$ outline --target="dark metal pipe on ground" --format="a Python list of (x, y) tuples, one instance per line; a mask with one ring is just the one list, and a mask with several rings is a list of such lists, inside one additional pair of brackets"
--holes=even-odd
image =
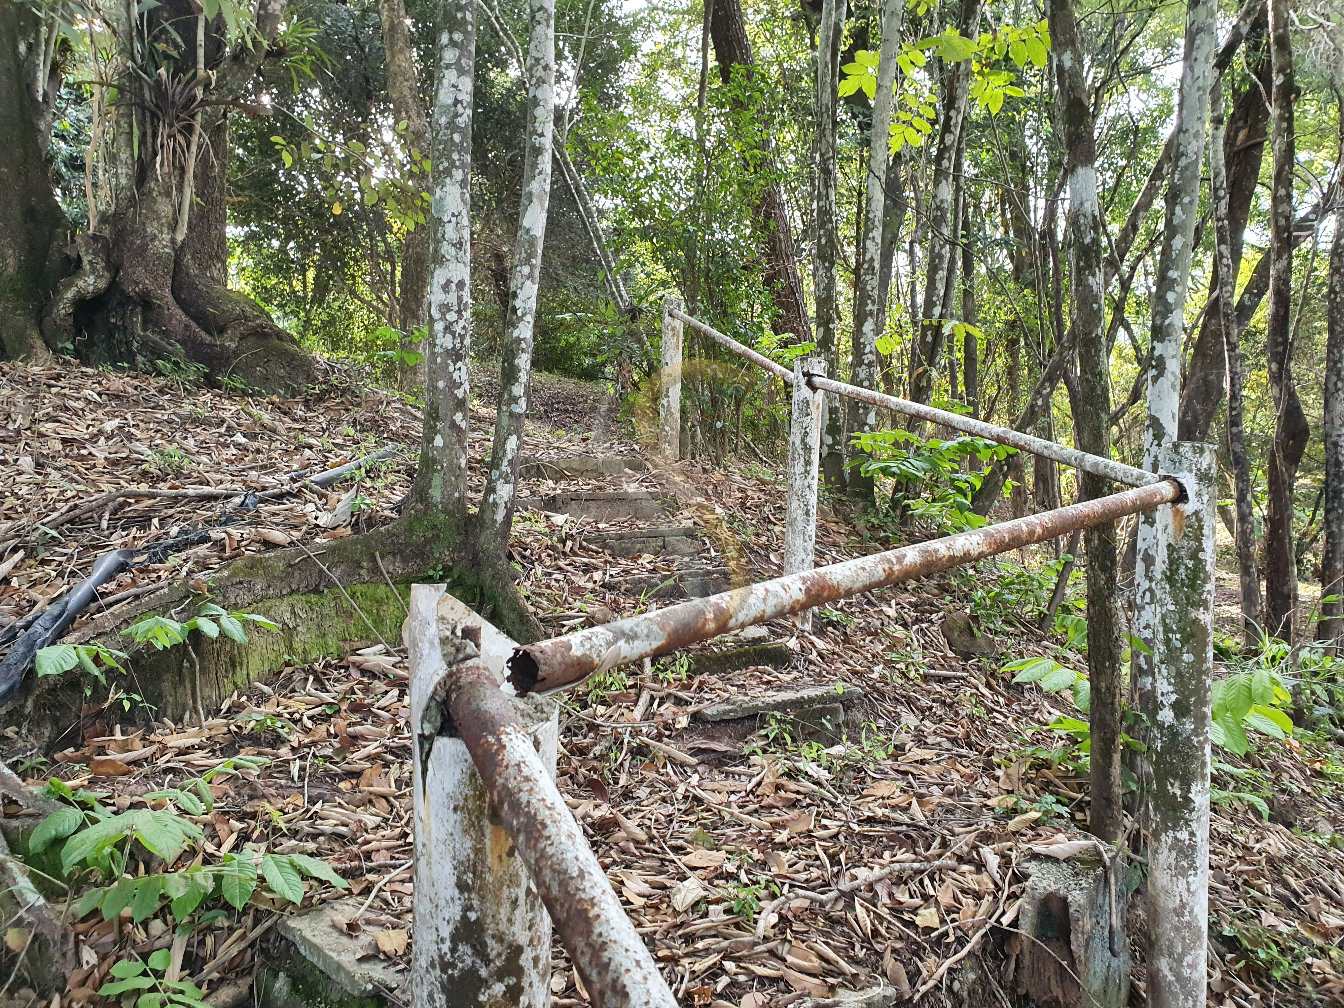
[(677, 605), (519, 648), (509, 662), (509, 680), (519, 694), (552, 692), (577, 683), (594, 673), (673, 650), (742, 628), (936, 572), (1178, 501), (1183, 492), (1176, 480), (1163, 479), (1155, 483), (1032, 516), (838, 563)]
[(676, 1008), (676, 1002), (637, 931), (625, 913), (604, 872), (542, 762), (509, 697), (499, 688), (498, 679), (483, 663), (473, 660), (446, 670), (447, 702), (456, 735), (463, 741), (488, 792), (492, 806), (527, 869), (562, 941), (596, 1004), (606, 1006), (648, 1006), (652, 1008)]

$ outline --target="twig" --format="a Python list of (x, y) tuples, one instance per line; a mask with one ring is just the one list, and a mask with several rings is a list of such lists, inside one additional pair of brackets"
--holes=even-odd
[(367, 898), (351, 920), (358, 921), (368, 909), (378, 894), (385, 885), (412, 865), (415, 861), (411, 859), (403, 863), (391, 872), (380, 878), (370, 891)]

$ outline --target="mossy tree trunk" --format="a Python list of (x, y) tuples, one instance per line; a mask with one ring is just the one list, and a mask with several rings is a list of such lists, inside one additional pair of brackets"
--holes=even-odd
[(0, 0), (0, 147), (6, 154), (0, 161), (0, 249), (0, 357), (46, 357), (39, 326), (40, 315), (59, 273), (66, 220), (54, 197), (44, 157), (47, 81), (44, 38), (41, 23), (33, 8), (13, 0)]
[[(75, 352), (86, 359), (135, 363), (159, 357), (191, 361), (216, 380), (230, 375), (266, 390), (294, 390), (312, 378), (312, 361), (257, 303), (226, 285), (225, 178), (228, 150), (227, 111), (250, 87), (284, 16), (284, 0), (261, 0), (253, 15), (255, 34), (247, 43), (229, 43), (222, 18), (206, 19), (189, 0), (166, 0), (132, 20), (121, 5), (109, 5), (104, 14), (113, 28), (113, 60), (105, 70), (120, 98), (99, 103), (104, 117), (94, 132), (97, 139), (87, 155), (99, 168), (87, 233), (78, 235), (70, 251), (71, 269), (53, 286), (41, 310), (41, 335), (46, 347)], [(46, 181), (45, 172), (30, 177)]]

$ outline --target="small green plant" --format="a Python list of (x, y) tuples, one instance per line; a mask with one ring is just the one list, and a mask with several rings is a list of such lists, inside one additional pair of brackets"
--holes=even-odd
[(690, 678), (691, 660), (689, 655), (685, 653), (679, 653), (659, 662), (656, 666), (655, 671), (660, 681), (669, 686), (676, 686), (684, 684)]
[(207, 367), (185, 359), (168, 357), (154, 359), (154, 369), (172, 384), (183, 391), (199, 388), (203, 385), (207, 374)]
[(134, 1008), (210, 1008), (201, 989), (187, 980), (168, 980), (166, 976), (171, 960), (171, 950), (159, 948), (145, 960), (138, 956), (115, 963), (109, 971), (111, 978), (99, 988), (98, 993), (105, 998), (139, 993)]
[[(95, 644), (76, 644), (61, 643), (38, 649), (35, 656), (35, 673), (40, 678), (60, 676), (79, 667), (90, 679), (107, 686), (107, 673), (111, 671), (124, 672), (123, 662), (128, 658), (124, 652)], [(86, 693), (90, 687), (86, 683)]]
[(160, 615), (152, 615), (131, 625), (122, 632), (136, 643), (150, 646), (156, 650), (163, 650), (186, 642), (192, 632), (196, 631), (213, 640), (221, 635), (241, 645), (249, 641), (245, 627), (249, 624), (273, 631), (281, 629), (274, 622), (259, 614), (240, 611), (227, 611), (216, 604), (207, 602), (202, 605), (195, 616), (183, 621)]
[(762, 906), (762, 898), (767, 892), (766, 884), (759, 882), (753, 883), (737, 882), (728, 889), (726, 893), (729, 908), (733, 915), (753, 923), (759, 914)]
[(628, 690), (630, 686), (630, 680), (628, 670), (624, 668), (613, 668), (594, 674), (587, 682), (587, 693), (590, 703), (599, 704), (604, 702), (610, 695)]
[(983, 526), (988, 519), (972, 511), (971, 502), (983, 479), (983, 473), (967, 466), (970, 459), (985, 463), (997, 461), (1015, 453), (1014, 449), (980, 438), (964, 436), (948, 440), (926, 438), (902, 429), (857, 434), (852, 442), (863, 454), (854, 463), (866, 477), (891, 479), (894, 485), (893, 503), (901, 512), (925, 521), (942, 532), (956, 532)]
[[(72, 906), (77, 918), (99, 910), (104, 920), (113, 920), (129, 908), (132, 920), (138, 923), (157, 913), (166, 900), (172, 917), (182, 922), (214, 895), (239, 911), (248, 903), (262, 880), (274, 896), (298, 905), (305, 893), (304, 878), (315, 878), (344, 889), (346, 883), (322, 860), (303, 854), (273, 854), (256, 845), (246, 845), (239, 853), (225, 853), (213, 864), (195, 860), (185, 869), (172, 868), (187, 851), (199, 848), (204, 838), (201, 828), (186, 817), (205, 815), (215, 807), (210, 784), (214, 779), (259, 767), (267, 760), (239, 755), (180, 785), (146, 794), (143, 800), (160, 805), (117, 812), (104, 805), (102, 793), (73, 789), (57, 778), (48, 782), (47, 793), (69, 804), (45, 817), (29, 838), (29, 856), (41, 863), (54, 864), (66, 880), (90, 874), (101, 883), (83, 891)], [(159, 859), (165, 870), (146, 873), (153, 857)]]

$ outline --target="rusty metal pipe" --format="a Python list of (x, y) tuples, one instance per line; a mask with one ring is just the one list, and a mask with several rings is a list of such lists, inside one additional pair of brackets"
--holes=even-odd
[(1039, 514), (851, 560), (687, 602), (518, 648), (509, 661), (509, 680), (519, 694), (552, 692), (580, 682), (591, 674), (715, 637), (721, 634), (1025, 546), (1180, 500), (1183, 492), (1177, 481), (1165, 478), (1159, 482)]
[(1157, 474), (1008, 428), (820, 376), (810, 376), (808, 380), (810, 387), (831, 392), (874, 405), (889, 408), (900, 413), (1019, 449), (1128, 486), (1148, 486), (1161, 480)]
[(597, 1005), (618, 1008), (635, 1005), (656, 1008), (678, 1008), (649, 951), (624, 910), (574, 818), (540, 760), (527, 731), (495, 676), (483, 663), (473, 660), (446, 670), (447, 702), (455, 734), (463, 741), (487, 789), (492, 806), (527, 869), (563, 943)]
[(778, 377), (787, 384), (792, 385), (794, 379), (791, 370), (735, 340), (714, 328), (679, 309), (673, 308), (668, 311), (669, 315), (724, 346), (731, 351), (749, 360)]

